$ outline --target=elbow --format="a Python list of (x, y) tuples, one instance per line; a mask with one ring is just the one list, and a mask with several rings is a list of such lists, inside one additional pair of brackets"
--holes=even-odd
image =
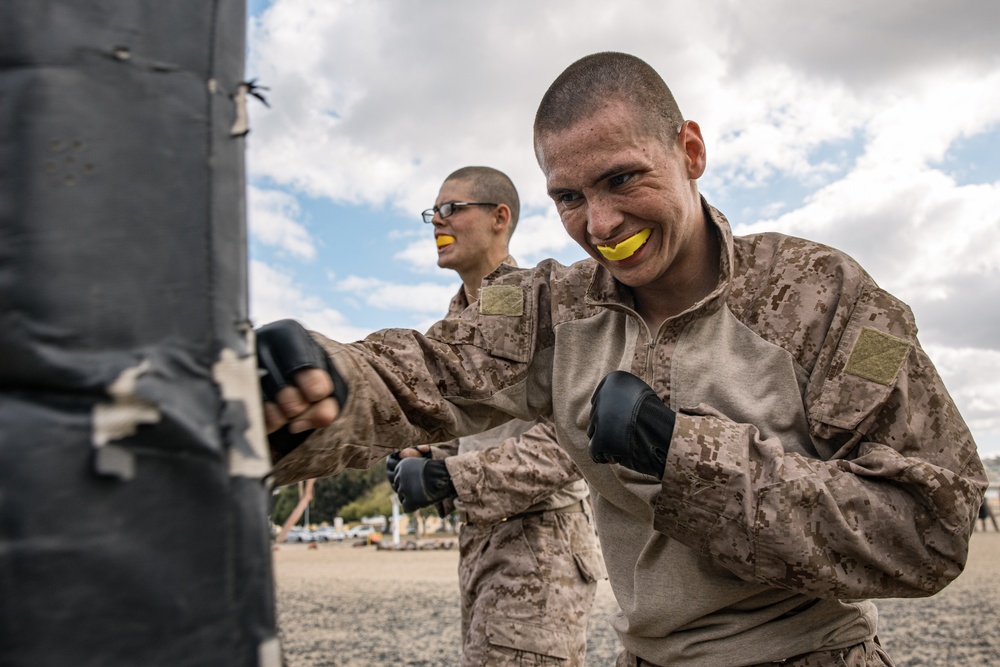
[(972, 525), (962, 530), (953, 530), (940, 524), (938, 530), (925, 533), (921, 542), (921, 548), (915, 549), (909, 554), (903, 554), (895, 560), (897, 567), (894, 571), (884, 573), (896, 582), (895, 586), (890, 585), (891, 593), (880, 597), (930, 597), (940, 592), (957, 578), (963, 571), (967, 562)]

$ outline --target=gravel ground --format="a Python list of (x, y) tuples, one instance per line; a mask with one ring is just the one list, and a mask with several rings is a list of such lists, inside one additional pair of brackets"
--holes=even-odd
[[(362, 667), (388, 665), (457, 666), (460, 622), (457, 577), (458, 550), (392, 551), (341, 543), (320, 545), (312, 550), (303, 545), (282, 545), (274, 553), (279, 629), (287, 667)], [(892, 599), (879, 601), (881, 640), (899, 667), (1000, 667), (1000, 532), (975, 533), (966, 572), (940, 594), (926, 599)], [(598, 588), (588, 639), (588, 667), (612, 665), (621, 645), (605, 619), (617, 607), (606, 580)]]

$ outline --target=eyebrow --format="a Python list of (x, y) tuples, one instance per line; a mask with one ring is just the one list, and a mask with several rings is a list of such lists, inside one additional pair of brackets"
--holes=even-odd
[(608, 169), (597, 177), (591, 185), (595, 185), (607, 179), (620, 174), (636, 171), (642, 167), (642, 163), (635, 161), (617, 165), (616, 165)]
[[(613, 166), (603, 172), (592, 181), (589, 185), (593, 186), (607, 179), (620, 174), (636, 171), (642, 168), (642, 163), (637, 161), (633, 161)], [(554, 197), (559, 195), (577, 191), (570, 188), (552, 188), (547, 191), (550, 197)]]

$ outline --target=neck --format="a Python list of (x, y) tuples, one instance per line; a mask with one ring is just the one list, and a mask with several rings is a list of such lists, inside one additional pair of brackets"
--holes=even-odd
[(478, 300), (480, 286), (484, 278), (491, 273), (505, 261), (509, 256), (508, 252), (505, 248), (502, 254), (498, 253), (488, 261), (473, 269), (458, 272), (462, 280), (467, 298), (470, 303), (474, 301)]
[(489, 271), (477, 271), (473, 272), (467, 272), (459, 273), (462, 279), (463, 285), (468, 302), (471, 303), (478, 300), (480, 286), (483, 278), (491, 272)]
[(463, 280), (463, 286), (468, 303), (472, 303), (478, 300), (479, 292), (479, 287), (481, 280), (473, 284)]
[(685, 311), (709, 295), (718, 286), (721, 247), (718, 235), (714, 229), (706, 228), (706, 232), (697, 248), (674, 267), (663, 278), (649, 285), (632, 288), (636, 310), (654, 334), (664, 321)]

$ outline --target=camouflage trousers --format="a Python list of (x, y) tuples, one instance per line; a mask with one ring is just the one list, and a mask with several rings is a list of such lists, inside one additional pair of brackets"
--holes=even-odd
[(459, 538), (460, 550), (459, 577), (462, 602), (462, 667), (550, 665), (583, 667), (586, 650), (586, 632), (597, 579), (604, 577), (604, 566), (590, 516), (580, 511), (565, 513), (549, 511), (509, 519), (490, 526), (463, 525)]
[[(848, 648), (814, 652), (791, 657), (783, 661), (753, 664), (745, 667), (894, 667), (892, 660), (879, 644), (877, 638), (872, 639)], [(659, 667), (624, 650), (618, 657), (615, 667)]]

